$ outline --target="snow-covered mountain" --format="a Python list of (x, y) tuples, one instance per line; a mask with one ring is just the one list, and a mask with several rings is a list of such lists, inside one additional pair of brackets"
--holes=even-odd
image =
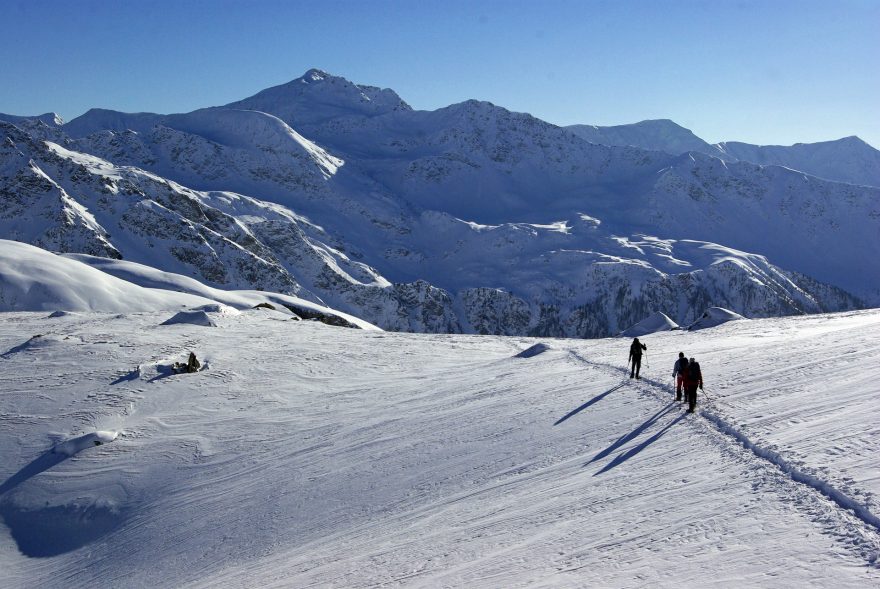
[(726, 161), (744, 161), (762, 165), (782, 166), (833, 181), (876, 187), (880, 187), (880, 151), (855, 136), (829, 141), (805, 144), (801, 143), (789, 146), (762, 146), (732, 141), (710, 144), (674, 122), (666, 119), (641, 121), (633, 124), (614, 126), (572, 125), (565, 128), (592, 143), (614, 146), (631, 146), (677, 155), (693, 151), (719, 158)]
[[(668, 331), (642, 337), (648, 349), (638, 382), (623, 371), (629, 340), (613, 338), (588, 341), (389, 333), (332, 327), (260, 310), (227, 313), (206, 309), (197, 325), (168, 311), (129, 313), (0, 313), (0, 585), (5, 589), (124, 587), (189, 588), (228, 587), (826, 587), (861, 589), (880, 585), (880, 433), (876, 416), (880, 372), (879, 311), (732, 322), (702, 331)], [(701, 363), (704, 383), (694, 415), (674, 401), (671, 368), (680, 350)], [(174, 374), (192, 352), (202, 364), (197, 373)]]
[(658, 311), (680, 324), (690, 324), (709, 306), (721, 306), (750, 317), (842, 310), (880, 302), (880, 271), (872, 261), (880, 254), (880, 189), (839, 184), (778, 167), (724, 161), (696, 153), (682, 155), (594, 144), (549, 123), (484, 102), (469, 101), (432, 112), (414, 111), (392, 91), (358, 85), (313, 69), (303, 77), (232, 104), (178, 115), (130, 114), (94, 110), (64, 125), (35, 135), (20, 124), (0, 124), (0, 236), (54, 250), (122, 258), (197, 279), (215, 288), (274, 290), (332, 306), (390, 330), (586, 336), (615, 334)]
[(716, 146), (727, 156), (764, 165), (777, 165), (803, 171), (822, 178), (839, 181), (872, 186), (880, 186), (880, 151), (854, 136), (831, 141), (805, 144), (801, 143), (790, 146), (759, 146), (738, 142), (723, 142)]
[(696, 136), (693, 132), (668, 119), (656, 119), (630, 124), (611, 126), (571, 125), (564, 128), (592, 143), (613, 146), (632, 146), (647, 150), (661, 151), (676, 155), (692, 151), (721, 156), (725, 155), (722, 151)]

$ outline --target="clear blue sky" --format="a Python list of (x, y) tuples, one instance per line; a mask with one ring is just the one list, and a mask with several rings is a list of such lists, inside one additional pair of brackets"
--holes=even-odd
[(608, 125), (670, 117), (708, 141), (737, 140), (763, 144), (788, 144), (832, 139), (855, 134), (880, 148), (880, 0), (646, 0), (642, 1), (544, 0), (467, 1), (457, 0), (321, 0), (301, 1), (237, 0), (0, 0), (0, 112), (31, 115), (55, 110), (67, 121), (93, 107), (166, 113), (224, 104), (301, 75), (312, 66), (360, 83), (392, 88), (417, 109), (433, 109), (471, 98), (485, 100), (562, 125), (578, 123)]

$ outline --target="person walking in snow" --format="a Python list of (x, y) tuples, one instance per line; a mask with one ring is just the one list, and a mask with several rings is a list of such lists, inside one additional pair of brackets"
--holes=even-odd
[(697, 389), (703, 390), (703, 381), (700, 366), (693, 357), (690, 359), (684, 372), (684, 387), (688, 405), (687, 413), (693, 413), (696, 405)]
[(679, 352), (679, 356), (674, 365), (672, 376), (675, 380), (676, 388), (676, 394), (675, 401), (682, 401), (682, 390), (683, 386), (684, 372), (688, 365), (688, 361), (683, 352)]
[(640, 379), (639, 373), (642, 355), (642, 351), (647, 349), (645, 344), (640, 343), (639, 338), (634, 338), (630, 348), (628, 361), (631, 365), (631, 373), (630, 378)]

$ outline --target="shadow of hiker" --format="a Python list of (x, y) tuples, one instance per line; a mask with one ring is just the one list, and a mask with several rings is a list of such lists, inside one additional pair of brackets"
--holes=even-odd
[(631, 432), (621, 437), (607, 448), (597, 454), (582, 466), (587, 466), (592, 463), (605, 457), (628, 442), (634, 439), (650, 427), (664, 415), (670, 412), (676, 407), (677, 403), (674, 400), (667, 405)]
[(42, 472), (49, 469), (69, 458), (70, 456), (66, 454), (53, 452), (55, 450), (49, 450), (24, 467), (4, 482), (0, 487), (0, 497), (20, 484)]
[(140, 367), (133, 370), (120, 376), (109, 384), (114, 385), (119, 384), (123, 382), (127, 382), (136, 380), (141, 377)]
[(558, 425), (573, 416), (601, 400), (609, 394), (623, 387), (625, 383), (625, 381), (607, 391), (596, 396), (582, 405), (573, 410), (555, 422), (553, 426)]
[(681, 414), (648, 439), (626, 452), (618, 456), (599, 471), (593, 475), (594, 477), (604, 473), (612, 469), (633, 457), (650, 445), (655, 442), (661, 437), (674, 425), (685, 418), (685, 414)]

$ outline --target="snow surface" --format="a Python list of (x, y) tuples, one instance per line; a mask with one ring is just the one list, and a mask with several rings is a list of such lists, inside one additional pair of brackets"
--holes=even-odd
[[(168, 313), (107, 314), (0, 313), (0, 587), (87, 587), (112, 582), (124, 587), (816, 587), (864, 587), (880, 585), (880, 488), (878, 402), (880, 311), (731, 322), (698, 332), (669, 331), (643, 337), (649, 349), (638, 382), (626, 376), (627, 339), (561, 340), (458, 335), (422, 335), (343, 329), (254, 310), (215, 316), (216, 328), (182, 325), (160, 328)], [(701, 362), (705, 383), (696, 415), (687, 415), (672, 399), (671, 369), (679, 350)], [(59, 443), (118, 431), (114, 443), (88, 447), (70, 457), (52, 451)], [(184, 360), (191, 350), (209, 367), (195, 374), (169, 374), (149, 368)]]

